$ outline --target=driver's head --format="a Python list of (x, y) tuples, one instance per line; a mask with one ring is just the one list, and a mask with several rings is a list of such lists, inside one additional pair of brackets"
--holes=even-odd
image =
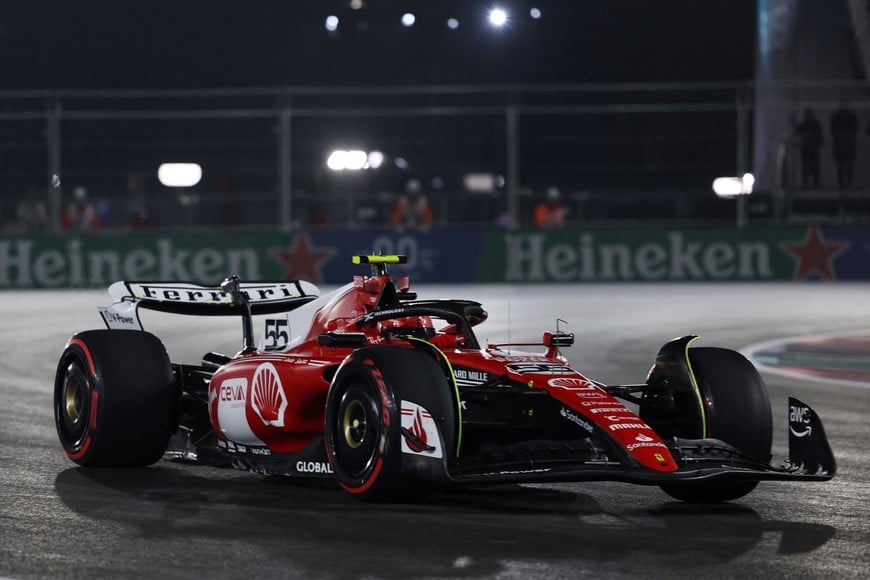
[(435, 335), (435, 329), (429, 316), (414, 316), (384, 320), (379, 323), (379, 331), (382, 336), (410, 336), (423, 339), (428, 339)]

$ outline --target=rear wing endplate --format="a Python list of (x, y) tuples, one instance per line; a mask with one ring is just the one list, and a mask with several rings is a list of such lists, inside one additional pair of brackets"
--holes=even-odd
[[(244, 316), (248, 314), (231, 293), (218, 286), (206, 286), (185, 282), (158, 282), (120, 281), (112, 284), (108, 290), (113, 305), (99, 308), (100, 315), (109, 329), (143, 330), (137, 311), (141, 308), (170, 313), (201, 316)], [(306, 281), (245, 282), (239, 284), (239, 290), (247, 300), (252, 315), (290, 311), (317, 298), (320, 292), (316, 285)]]

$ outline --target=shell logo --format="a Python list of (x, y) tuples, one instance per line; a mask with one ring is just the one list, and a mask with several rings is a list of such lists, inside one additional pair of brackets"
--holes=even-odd
[(254, 374), (252, 390), (252, 408), (264, 424), (276, 427), (284, 427), (285, 414), (288, 404), (278, 373), (273, 364), (265, 363), (258, 367)]
[(560, 377), (558, 378), (553, 378), (548, 381), (549, 386), (557, 388), (562, 388), (568, 390), (593, 390), (597, 387), (587, 380), (575, 377)]

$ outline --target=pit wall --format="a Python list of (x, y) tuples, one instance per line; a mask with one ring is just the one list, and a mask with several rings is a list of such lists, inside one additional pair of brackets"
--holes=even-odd
[(612, 282), (870, 280), (870, 226), (801, 226), (742, 228), (585, 228), (544, 232), (533, 230), (441, 230), (426, 232), (359, 231), (347, 232), (302, 231), (293, 233), (195, 233), (113, 234), (0, 238), (0, 288), (100, 288), (120, 279), (192, 281), (214, 285), (231, 273), (247, 280), (305, 279), (320, 284), (342, 284), (368, 269), (351, 264), (350, 255), (371, 253), (404, 254), (410, 259), (407, 266), (393, 268), (393, 274), (409, 274), (415, 283), (541, 283)]

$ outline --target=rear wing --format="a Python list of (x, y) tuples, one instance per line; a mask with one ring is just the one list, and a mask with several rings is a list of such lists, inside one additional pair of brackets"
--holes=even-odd
[[(320, 290), (311, 282), (298, 281), (249, 282), (238, 282), (238, 286), (231, 289), (225, 283), (220, 286), (206, 286), (185, 282), (165, 282), (121, 281), (113, 283), (108, 290), (113, 305), (107, 307), (99, 307), (99, 311), (108, 329), (143, 330), (137, 311), (141, 308), (170, 313), (200, 316), (246, 316), (290, 311), (317, 298)], [(244, 306), (233, 293), (238, 292), (246, 299)]]

